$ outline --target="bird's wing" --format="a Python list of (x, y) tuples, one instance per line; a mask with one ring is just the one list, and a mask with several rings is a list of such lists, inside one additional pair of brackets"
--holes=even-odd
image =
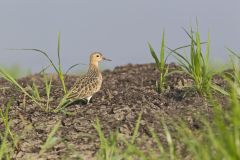
[(92, 95), (92, 94), (96, 92), (95, 90), (97, 89), (98, 79), (97, 77), (80, 77), (82, 78), (78, 79), (74, 85), (69, 92), (70, 92), (68, 98), (69, 99), (82, 99)]

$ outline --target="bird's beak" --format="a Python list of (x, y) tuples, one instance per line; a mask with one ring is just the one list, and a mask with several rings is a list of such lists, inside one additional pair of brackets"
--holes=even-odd
[(113, 61), (110, 59), (108, 59), (104, 57), (101, 59), (108, 61)]

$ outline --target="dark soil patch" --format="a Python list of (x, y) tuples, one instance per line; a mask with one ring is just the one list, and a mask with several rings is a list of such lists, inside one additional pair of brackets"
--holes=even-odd
[[(17, 133), (20, 137), (18, 144), (18, 148), (14, 153), (12, 158), (21, 159), (39, 159), (40, 146), (45, 142), (48, 134), (57, 122), (61, 122), (61, 126), (56, 135), (62, 139), (62, 140), (46, 153), (40, 157), (44, 159), (64, 159), (64, 157), (72, 158), (78, 155), (88, 159), (92, 158), (96, 153), (99, 147), (99, 141), (97, 133), (95, 129), (92, 125), (98, 116), (101, 123), (103, 131), (108, 135), (112, 131), (120, 130), (118, 131), (127, 136), (132, 135), (135, 124), (138, 117), (141, 112), (143, 113), (139, 133), (139, 137), (145, 137), (145, 142), (142, 142), (142, 148), (147, 147), (153, 147), (154, 143), (149, 132), (149, 127), (153, 127), (158, 135), (164, 140), (163, 131), (160, 118), (164, 118), (170, 130), (174, 132), (174, 128), (170, 121), (183, 120), (187, 122), (188, 126), (194, 130), (198, 130), (202, 127), (199, 121), (199, 116), (205, 116), (211, 119), (211, 107), (208, 106), (206, 100), (189, 87), (192, 83), (191, 79), (185, 75), (176, 73), (172, 74), (168, 77), (169, 90), (159, 95), (155, 90), (155, 86), (159, 73), (153, 64), (145, 64), (143, 65), (128, 65), (121, 67), (117, 67), (112, 71), (107, 70), (103, 72), (103, 85), (101, 91), (94, 95), (91, 104), (83, 105), (76, 104), (68, 107), (66, 111), (73, 114), (55, 113), (48, 113), (43, 111), (43, 109), (31, 102), (21, 93), (14, 87), (4, 80), (0, 79), (0, 104), (4, 104), (13, 96), (13, 103), (9, 115), (11, 120), (11, 128), (13, 133)], [(25, 87), (34, 81), (39, 88), (41, 97), (46, 98), (42, 76), (37, 74), (19, 80), (20, 84)], [(55, 108), (63, 94), (60, 83), (55, 76), (53, 81), (51, 108)], [(75, 83), (77, 76), (66, 76), (66, 85), (69, 87)], [(220, 77), (215, 77), (214, 81), (220, 85), (225, 85)], [(4, 125), (0, 120), (0, 127), (1, 133), (4, 129)], [(173, 70), (177, 68), (174, 64), (170, 64)], [(226, 103), (223, 99), (221, 103)]]

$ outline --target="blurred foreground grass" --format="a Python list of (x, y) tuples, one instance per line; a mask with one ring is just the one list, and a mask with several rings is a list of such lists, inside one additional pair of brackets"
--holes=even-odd
[(0, 67), (2, 68), (8, 72), (12, 77), (16, 79), (21, 78), (25, 76), (30, 75), (32, 73), (30, 69), (24, 69), (19, 66), (20, 65), (14, 64), (16, 65), (6, 66)]

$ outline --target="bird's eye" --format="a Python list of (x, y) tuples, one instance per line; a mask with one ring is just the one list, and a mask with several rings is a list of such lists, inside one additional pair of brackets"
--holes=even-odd
[(95, 56), (98, 57), (99, 57), (99, 55)]

